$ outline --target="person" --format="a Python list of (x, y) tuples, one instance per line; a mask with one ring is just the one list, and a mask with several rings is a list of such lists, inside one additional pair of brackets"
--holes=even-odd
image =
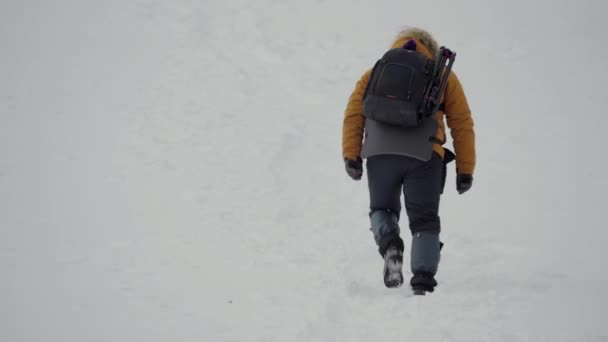
[[(342, 148), (346, 172), (353, 180), (360, 180), (363, 175), (363, 159), (366, 159), (366, 166), (370, 203), (369, 217), (374, 238), (384, 262), (384, 282), (387, 287), (399, 287), (404, 283), (402, 271), (404, 242), (400, 236), (401, 194), (403, 190), (405, 208), (409, 221), (409, 228), (412, 236), (410, 256), (410, 266), (412, 274), (410, 285), (415, 294), (433, 292), (437, 284), (436, 278), (442, 245), (439, 238), (441, 229), (440, 218), (438, 214), (440, 198), (445, 184), (446, 164), (455, 158), (457, 171), (456, 188), (460, 195), (471, 189), (476, 161), (474, 123), (461, 83), (454, 73), (450, 72), (441, 104), (435, 116), (430, 118), (427, 128), (415, 130), (386, 125), (366, 118), (364, 112), (364, 97), (372, 72), (371, 68), (362, 75), (350, 97), (344, 114)], [(409, 28), (400, 32), (391, 48), (405, 48), (417, 51), (432, 59), (437, 56), (440, 50), (436, 41), (430, 33), (420, 28)], [(445, 121), (450, 129), (455, 154), (441, 146), (445, 143)], [(430, 158), (424, 157), (415, 150), (427, 143)], [(433, 139), (421, 139), (421, 131), (430, 130)]]

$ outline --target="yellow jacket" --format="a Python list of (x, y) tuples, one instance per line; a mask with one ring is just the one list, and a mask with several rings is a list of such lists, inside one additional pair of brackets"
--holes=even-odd
[[(445, 109), (437, 112), (436, 117), (439, 126), (436, 135), (438, 141), (445, 141), (445, 128), (444, 117), (450, 130), (456, 155), (456, 162), (457, 172), (463, 174), (473, 174), (476, 162), (474, 125), (468, 103), (461, 84), (456, 75), (452, 72), (449, 77), (442, 103), (445, 105)], [(357, 83), (353, 92), (349, 99), (345, 112), (343, 124), (342, 152), (345, 159), (357, 159), (361, 153), (365, 123), (365, 118), (363, 114), (363, 96), (371, 75), (372, 69), (366, 71)], [(393, 48), (402, 47), (408, 39), (416, 40), (418, 51), (432, 59), (438, 48), (433, 38), (426, 31), (411, 29), (402, 32), (394, 43)], [(433, 150), (443, 157), (445, 152), (441, 145), (435, 144)]]

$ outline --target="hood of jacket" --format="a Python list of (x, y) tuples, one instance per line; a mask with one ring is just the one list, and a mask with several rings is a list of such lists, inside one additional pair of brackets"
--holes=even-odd
[(422, 53), (430, 58), (435, 58), (439, 51), (439, 46), (437, 42), (434, 38), (429, 32), (419, 28), (407, 28), (399, 33), (392, 46), (392, 48), (398, 48), (402, 47), (407, 41), (412, 39), (416, 41), (417, 45), (416, 50)]

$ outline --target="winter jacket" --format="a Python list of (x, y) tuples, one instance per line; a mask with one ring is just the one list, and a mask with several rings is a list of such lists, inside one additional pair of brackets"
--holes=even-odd
[[(464, 174), (473, 174), (476, 162), (474, 125), (469, 107), (461, 84), (454, 72), (449, 75), (447, 87), (443, 98), (444, 110), (437, 111), (436, 118), (438, 125), (436, 137), (439, 141), (445, 141), (445, 131), (444, 116), (452, 136), (454, 149), (457, 156), (456, 162), (457, 172)], [(342, 150), (344, 159), (357, 159), (361, 154), (365, 124), (365, 118), (363, 114), (363, 96), (371, 75), (372, 69), (366, 71), (357, 83), (353, 92), (348, 101), (344, 116)], [(402, 47), (408, 40), (413, 39), (417, 44), (417, 50), (430, 58), (434, 57), (439, 49), (437, 44), (428, 32), (418, 29), (409, 29), (400, 33), (392, 47), (397, 48)], [(434, 144), (433, 150), (443, 157), (445, 152), (441, 144)]]

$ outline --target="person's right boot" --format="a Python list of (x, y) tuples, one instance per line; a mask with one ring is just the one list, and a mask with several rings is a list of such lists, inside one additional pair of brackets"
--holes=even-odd
[(427, 292), (433, 292), (437, 284), (434, 276), (437, 272), (442, 244), (439, 239), (439, 234), (431, 232), (418, 232), (412, 235), (411, 264), (411, 269), (413, 276), (410, 281), (411, 287), (415, 295), (423, 295)]
[(432, 273), (421, 272), (414, 274), (410, 282), (414, 295), (424, 295), (428, 292), (433, 292), (435, 287), (438, 285)]

